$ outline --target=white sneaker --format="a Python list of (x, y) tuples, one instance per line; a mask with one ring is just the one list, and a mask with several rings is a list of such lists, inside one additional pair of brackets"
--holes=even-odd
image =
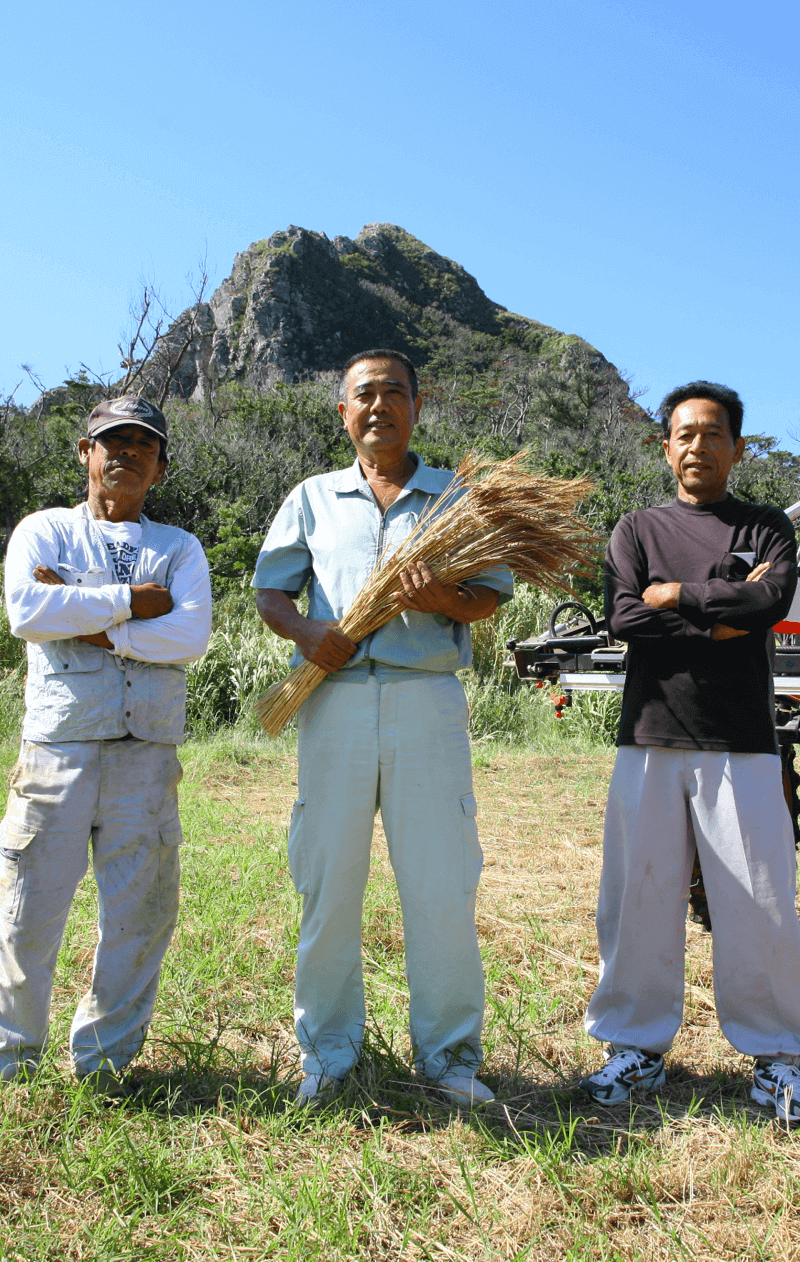
[(342, 1086), (342, 1080), (329, 1075), (321, 1074), (306, 1074), (296, 1094), (294, 1103), (301, 1106), (308, 1105), (318, 1105), (327, 1103), (340, 1093)]
[(594, 1100), (603, 1104), (613, 1104), (627, 1100), (635, 1087), (641, 1087), (648, 1091), (655, 1091), (665, 1083), (664, 1055), (648, 1052), (639, 1048), (626, 1048), (614, 1053), (610, 1047), (604, 1051), (606, 1062), (604, 1066), (581, 1080), (579, 1086)]
[(800, 1066), (776, 1060), (765, 1064), (756, 1061), (754, 1069), (751, 1097), (761, 1105), (774, 1107), (777, 1117), (788, 1124), (800, 1123)]
[(434, 1085), (453, 1101), (457, 1104), (472, 1106), (483, 1105), (494, 1101), (495, 1097), (493, 1092), (483, 1083), (475, 1077), (450, 1075), (445, 1079), (439, 1080)]

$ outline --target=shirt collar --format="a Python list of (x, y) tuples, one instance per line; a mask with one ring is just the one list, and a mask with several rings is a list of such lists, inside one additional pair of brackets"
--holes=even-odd
[[(419, 490), (427, 494), (438, 494), (441, 490), (440, 471), (429, 468), (418, 453), (411, 451), (410, 454), (417, 460), (417, 468), (403, 489), (403, 493)], [(333, 485), (334, 492), (343, 494), (355, 492), (364, 493), (368, 489), (357, 456), (352, 465), (338, 472)]]
[[(95, 518), (90, 509), (87, 501), (83, 501), (74, 507), (73, 512), (77, 515), (88, 519), (94, 522)], [(143, 527), (148, 524), (148, 520), (143, 511), (140, 515), (139, 524)]]
[(717, 513), (728, 506), (733, 499), (731, 492), (726, 492), (725, 496), (719, 500), (698, 504), (694, 504), (681, 498), (677, 494), (672, 504), (682, 511), (690, 513)]

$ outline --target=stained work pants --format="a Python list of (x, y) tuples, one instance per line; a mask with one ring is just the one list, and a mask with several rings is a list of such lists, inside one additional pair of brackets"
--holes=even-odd
[(591, 1036), (621, 1046), (636, 1046), (660, 1053), (670, 1048), (683, 1014), (685, 933), (689, 883), (696, 840), (713, 927), (714, 992), (719, 1021), (726, 1038), (741, 1053), (756, 1057), (800, 1055), (800, 926), (795, 908), (795, 850), (792, 829), (782, 790), (779, 756), (627, 746), (619, 749), (610, 787), (605, 823), (604, 856), (597, 919), (601, 964), (600, 982), (589, 1004), (585, 1025)]
[(77, 1009), (71, 1027), (70, 1050), (79, 1077), (101, 1068), (122, 1069), (140, 1050), (153, 1011), (161, 964), (177, 921), (179, 892), (179, 844), (181, 840), (176, 787), (183, 773), (174, 746), (133, 740), (52, 743), (23, 742), (0, 832), (0, 1077), (12, 1077), (20, 1062), (34, 1067), (47, 1040), (50, 1001), (57, 956), (75, 890), (87, 869), (90, 837), (99, 904), (99, 933), (90, 988)]
[(365, 1020), (361, 954), (361, 922), (375, 812), (380, 809), (401, 903), (410, 998), (410, 1031), (416, 1066), (434, 1081), (448, 1074), (474, 1075), (482, 1057), (480, 1041), (484, 1004), (484, 982), (474, 918), (482, 855), (478, 840), (467, 728), (468, 713), (462, 683), (452, 674), (404, 677), (400, 671), (371, 673), (361, 670), (324, 681), (299, 712), (299, 796), (294, 808), (289, 840), (290, 869), (303, 906), (296, 980), (295, 1019), (304, 1072), (343, 1076), (359, 1058)]

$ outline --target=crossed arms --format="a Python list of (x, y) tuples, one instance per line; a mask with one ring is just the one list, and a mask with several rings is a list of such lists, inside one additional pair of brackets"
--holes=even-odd
[(5, 572), (6, 597), (12, 634), (35, 644), (62, 639), (74, 639), (102, 647), (119, 655), (152, 664), (177, 665), (201, 658), (207, 646), (211, 620), (211, 598), (207, 564), (201, 546), (193, 536), (171, 570), (168, 588), (151, 582), (138, 585), (106, 584), (96, 587), (67, 584), (57, 571), (59, 565), (58, 542), (41, 531), (29, 531), (19, 526), (9, 542)]
[[(680, 601), (681, 584), (676, 582), (650, 584), (642, 594), (642, 602), (650, 607), (658, 610), (669, 609), (677, 609)], [(710, 630), (711, 640), (722, 640), (740, 637), (749, 634), (749, 630), (736, 628), (727, 624), (719, 622), (713, 624)], [(770, 567), (771, 562), (765, 561), (754, 567), (744, 582), (758, 581)]]
[(796, 544), (791, 524), (775, 509), (775, 529), (767, 522), (757, 544), (758, 562), (744, 580), (713, 578), (697, 582), (650, 582), (648, 561), (631, 515), (622, 519), (612, 535), (606, 562), (606, 608), (610, 632), (621, 640), (653, 640), (663, 638), (703, 638), (717, 642), (751, 633), (764, 633), (787, 614), (796, 584)]
[[(130, 617), (148, 620), (169, 614), (173, 607), (173, 601), (168, 588), (152, 583), (138, 585), (130, 585)], [(52, 586), (67, 586), (64, 580), (53, 570), (46, 566), (36, 565), (31, 573), (36, 582)], [(94, 644), (100, 647), (114, 650), (114, 645), (105, 630), (99, 632), (79, 634), (72, 637), (80, 641)]]

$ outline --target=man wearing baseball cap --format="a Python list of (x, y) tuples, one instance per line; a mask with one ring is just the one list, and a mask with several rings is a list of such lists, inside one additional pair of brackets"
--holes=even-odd
[(76, 1075), (110, 1094), (125, 1094), (120, 1074), (141, 1048), (153, 1010), (161, 964), (177, 920), (180, 828), (176, 788), (182, 774), (175, 747), (184, 740), (185, 664), (203, 656), (210, 631), (211, 602), (208, 566), (198, 539), (181, 529), (152, 522), (141, 512), (148, 489), (162, 480), (167, 466), (167, 422), (161, 410), (134, 396), (104, 401), (93, 410), (77, 452), (88, 473), (88, 499), (73, 509), (51, 508), (22, 519), (9, 540), (5, 572), (6, 601), (12, 633), (27, 641), (28, 667), (20, 759), (12, 775), (6, 815), (0, 827), (0, 1080), (34, 1073), (47, 1040), (49, 1006), (57, 955), (72, 898), (88, 866), (89, 839), (99, 901), (99, 936), (90, 988), (81, 1001), (71, 1026), (70, 1049)]

